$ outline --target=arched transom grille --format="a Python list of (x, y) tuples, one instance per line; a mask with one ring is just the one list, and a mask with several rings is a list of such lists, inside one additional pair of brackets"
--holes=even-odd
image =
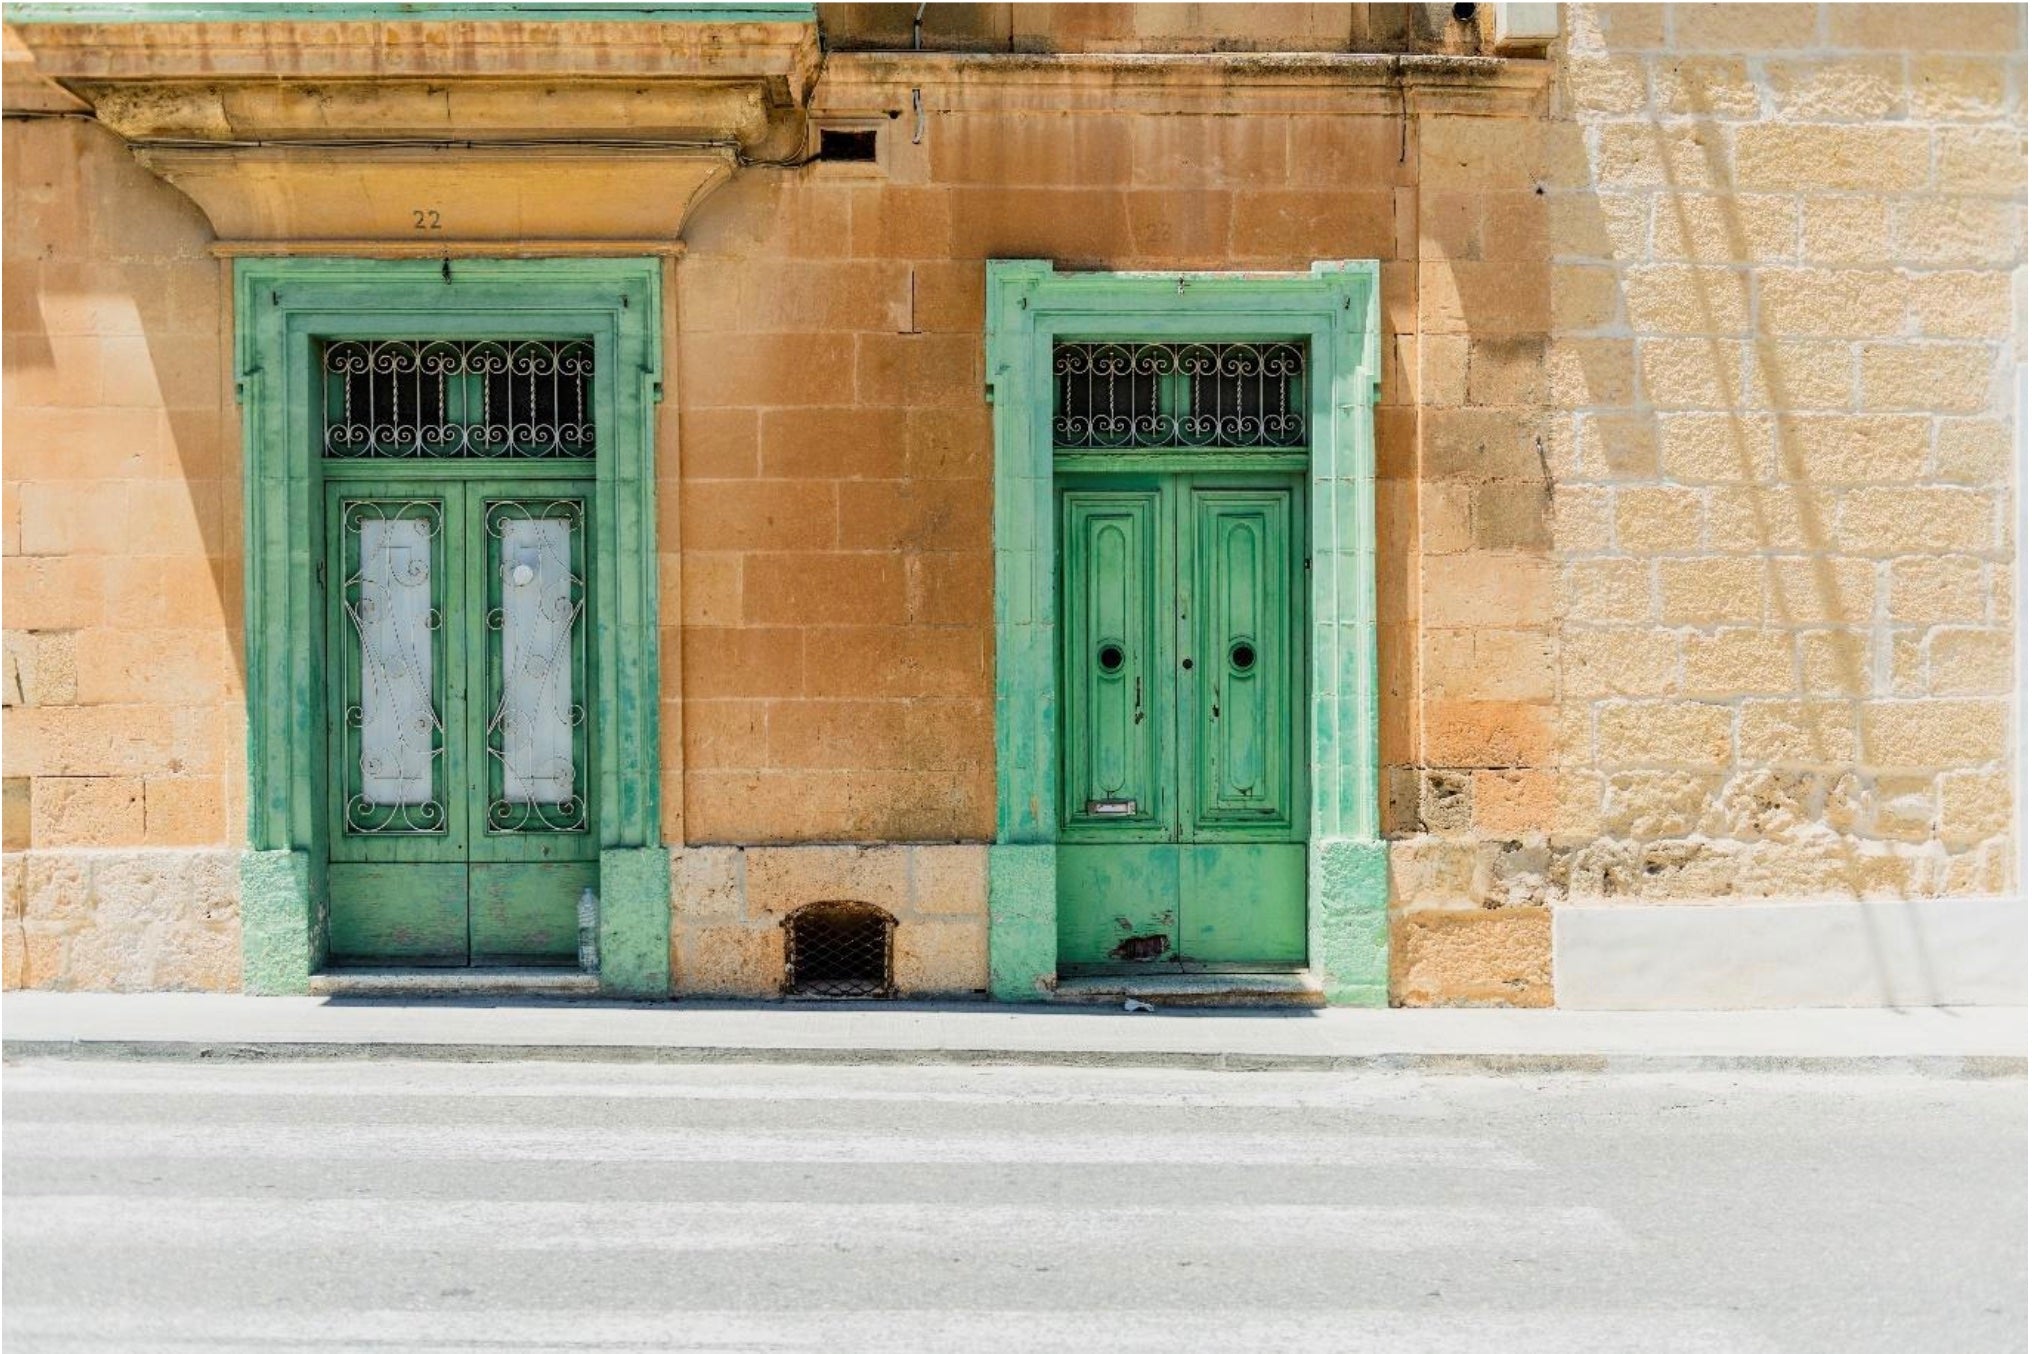
[(324, 420), (323, 454), (333, 458), (502, 458), (587, 459), (595, 454), (594, 347), (584, 340), (512, 340), (488, 339), (374, 340), (349, 339), (325, 341), (320, 350)]
[(1054, 406), (1052, 428), (1053, 446), (1065, 449), (1155, 448), (1299, 448), (1308, 444), (1307, 343), (1300, 339), (1233, 342), (1059, 341), (1053, 347)]

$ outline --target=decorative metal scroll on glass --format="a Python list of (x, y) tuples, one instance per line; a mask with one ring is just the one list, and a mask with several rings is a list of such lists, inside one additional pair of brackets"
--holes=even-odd
[(1303, 339), (1243, 342), (1058, 342), (1053, 349), (1054, 404), (1052, 430), (1053, 446), (1064, 449), (1169, 448), (1301, 448), (1308, 435), (1307, 344)]
[(429, 459), (433, 458), (576, 459), (594, 456), (593, 388), (594, 349), (582, 340), (460, 340), (331, 340), (323, 344), (324, 455), (335, 458)]
[(582, 506), (575, 500), (489, 502), (485, 523), (494, 567), (487, 625), (495, 638), (497, 702), (488, 724), (486, 748), (495, 771), (487, 811), (487, 831), (500, 834), (585, 831), (588, 825), (587, 804), (578, 784), (585, 751), (586, 642), (584, 633), (585, 583), (582, 561)]
[(439, 712), (436, 651), (442, 620), (433, 579), (443, 520), (439, 502), (417, 501), (346, 501), (341, 518), (352, 568), (343, 585), (343, 606), (358, 642), (346, 665), (346, 739), (360, 778), (346, 799), (345, 826), (349, 835), (438, 834), (447, 830), (446, 806), (436, 792), (435, 771), (444, 750), (444, 729)]

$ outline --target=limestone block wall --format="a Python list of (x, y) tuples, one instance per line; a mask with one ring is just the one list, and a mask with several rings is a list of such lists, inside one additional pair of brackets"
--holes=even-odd
[[(745, 174), (696, 210), (678, 276), (678, 449), (662, 471), (677, 530), (666, 533), (666, 652), (682, 653), (683, 787), (683, 852), (673, 920), (673, 969), (682, 990), (767, 995), (782, 982), (780, 915), (803, 901), (842, 897), (888, 907), (899, 886), (854, 892), (856, 874), (960, 850), (978, 871), (982, 847), (887, 847), (849, 855), (822, 843), (989, 842), (994, 832), (992, 434), (981, 363), (985, 260), (1044, 256), (1067, 268), (1305, 270), (1315, 258), (1385, 258), (1395, 332), (1415, 334), (1405, 125), (1396, 116), (1351, 116), (1347, 91), (1314, 86), (1281, 98), (1251, 93), (1247, 76), (1180, 91), (1096, 70), (1063, 83), (958, 73), (934, 59), (836, 56), (820, 86), (816, 116), (871, 119), (880, 129), (880, 165), (826, 164)], [(895, 932), (905, 989), (967, 993), (985, 985), (985, 887), (916, 901)], [(753, 890), (781, 860), (808, 862), (809, 888), (759, 903)], [(1411, 539), (1410, 501), (1398, 494), (1379, 507), (1389, 539)], [(686, 872), (722, 877), (744, 859), (750, 900)], [(1385, 400), (1399, 410), (1416, 398), (1389, 356)], [(1401, 594), (1405, 577), (1400, 549), (1381, 567)], [(909, 112), (915, 88), (926, 111), (921, 132)]]
[(4, 568), (5, 924), (0, 936), (7, 985), (217, 989), (238, 985), (237, 894), (228, 847), (241, 838), (240, 491), (227, 378), (229, 341), (208, 228), (196, 207), (142, 169), (113, 135), (75, 119), (5, 123), (4, 336)]
[[(1405, 1000), (1501, 1000), (1545, 990), (1545, 904), (1573, 898), (1645, 902), (1992, 896), (2022, 887), (2012, 844), (2015, 379), (2024, 362), (2025, 36), (2023, 10), (2007, 6), (1617, 5), (1567, 8), (1553, 116), (1539, 132), (1469, 122), (1425, 142), (1422, 439), (1424, 765), (1395, 783), (1398, 994)], [(1440, 176), (1526, 162), (1543, 193), (1549, 257), (1542, 339), (1508, 347), (1470, 317), (1466, 341), (1440, 332), (1456, 293), (1467, 307), (1497, 224), (1443, 198)], [(1462, 423), (1477, 446), (1469, 469), (1453, 455)], [(1520, 393), (1538, 412), (1488, 410)]]
[[(1099, 77), (1043, 112), (1026, 107), (1024, 84), (948, 84), (932, 91), (921, 141), (903, 119), (884, 120), (882, 168), (825, 164), (745, 175), (697, 209), (678, 276), (678, 448), (665, 450), (665, 553), (678, 584), (665, 595), (668, 651), (683, 654), (682, 836), (690, 843), (990, 840), (994, 829), (992, 438), (982, 367), (984, 260), (1043, 256), (1081, 267), (1305, 269), (1315, 257), (1397, 257), (1400, 127), (1395, 119), (1317, 115), (1122, 117), (1122, 98)], [(838, 59), (821, 88), (820, 114), (911, 107), (911, 71)]]
[(851, 900), (872, 905), (894, 917), (892, 972), (900, 996), (983, 998), (987, 983), (987, 848), (981, 845), (835, 845), (827, 846), (741, 847), (693, 846), (672, 851), (673, 916), (671, 964), (674, 990), (697, 996), (771, 998), (781, 994), (785, 975), (785, 917), (812, 902)]
[[(1394, 999), (1408, 1003), (1551, 1002), (1551, 911), (1570, 900), (1647, 903), (2000, 895), (2023, 887), (2012, 847), (2016, 376), (2024, 364), (2024, 11), (2006, 6), (1611, 6), (1568, 6), (1547, 79), (1398, 99), (1272, 61), (1175, 64), (834, 51), (813, 114), (880, 131), (880, 162), (746, 168), (694, 211), (670, 279), (664, 403), (658, 427), (664, 678), (663, 834), (675, 846), (673, 966), (677, 991), (767, 996), (781, 982), (781, 916), (805, 902), (851, 898), (892, 912), (906, 991), (972, 993), (986, 961), (982, 847), (994, 834), (992, 446), (981, 340), (984, 260), (1043, 256), (1066, 268), (1291, 270), (1327, 257), (1383, 260), (1385, 354), (1376, 429), (1379, 657)], [(232, 987), (238, 924), (228, 861), (243, 837), (240, 495), (225, 295), (202, 215), (86, 121), (7, 123), (4, 264), (5, 982), (42, 987)], [(1187, 32), (1186, 7), (978, 7), (1049, 51), (1248, 46), (1247, 35)], [(1332, 35), (1398, 6), (1294, 6), (1266, 18), (1282, 47), (1336, 49)]]

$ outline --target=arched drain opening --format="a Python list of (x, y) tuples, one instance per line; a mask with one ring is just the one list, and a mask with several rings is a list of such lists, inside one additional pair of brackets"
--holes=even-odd
[(894, 996), (892, 938), (896, 920), (878, 907), (854, 901), (820, 901), (805, 906), (785, 918), (785, 996), (814, 998), (886, 998)]

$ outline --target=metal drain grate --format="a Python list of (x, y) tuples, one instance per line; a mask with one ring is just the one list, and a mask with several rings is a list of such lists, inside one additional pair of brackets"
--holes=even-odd
[(795, 997), (886, 999), (894, 995), (892, 935), (896, 922), (889, 914), (869, 904), (847, 901), (828, 901), (809, 904), (785, 919), (785, 995)]

